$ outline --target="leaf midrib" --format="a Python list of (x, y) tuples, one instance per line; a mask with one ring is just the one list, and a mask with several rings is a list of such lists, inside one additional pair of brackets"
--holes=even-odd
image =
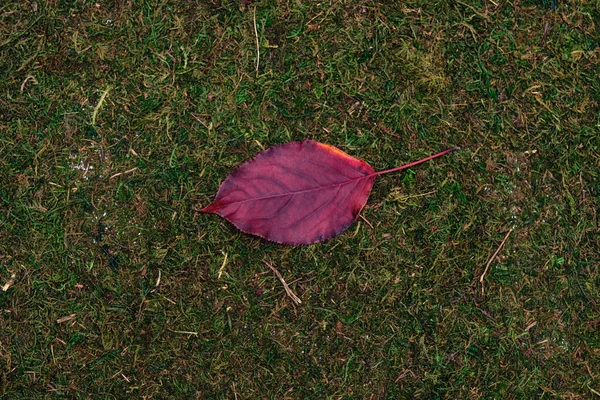
[(276, 194), (261, 197), (251, 198), (239, 201), (235, 201), (227, 204), (239, 204), (249, 202), (288, 196), (294, 196), (299, 194), (303, 194), (317, 191), (330, 189), (338, 187), (359, 181), (363, 179), (374, 177), (379, 173), (375, 172), (360, 177), (349, 179), (349, 180), (325, 186), (315, 187), (317, 188), (306, 189), (295, 191), (291, 191), (286, 193)]

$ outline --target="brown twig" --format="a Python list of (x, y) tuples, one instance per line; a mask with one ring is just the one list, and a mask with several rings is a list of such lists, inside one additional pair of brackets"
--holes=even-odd
[(395, 383), (397, 383), (407, 375), (409, 374), (413, 377), (412, 378), (416, 379), (416, 377), (415, 373), (410, 370), (406, 370), (396, 378)]
[(298, 305), (302, 303), (301, 299), (296, 296), (289, 287), (277, 269), (271, 264), (265, 260), (262, 261), (272, 270), (283, 285), (284, 288), (287, 294), (292, 300), (296, 305)]
[(373, 225), (361, 214), (359, 214), (359, 217), (372, 229), (374, 229)]
[[(131, 169), (123, 172), (117, 173), (109, 177), (111, 178), (108, 179), (112, 179), (121, 175), (131, 173), (139, 169), (136, 167), (135, 167)], [(87, 170), (86, 171), (87, 173)]]
[(547, 22), (545, 25), (543, 36), (542, 42), (542, 46), (545, 45), (546, 41), (549, 31), (549, 25)]
[(482, 286), (482, 295), (484, 295), (484, 279), (491, 264), (496, 257), (497, 255), (504, 245), (509, 236), (512, 232), (511, 228), (507, 233), (502, 241), (492, 256), (487, 263), (483, 273), (482, 274), (480, 278), (480, 282)]

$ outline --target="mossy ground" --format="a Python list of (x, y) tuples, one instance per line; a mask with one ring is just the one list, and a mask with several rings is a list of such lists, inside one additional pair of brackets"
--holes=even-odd
[[(0, 355), (0, 398), (195, 398), (216, 399), (269, 398), (307, 399), (416, 398), (590, 398), (600, 395), (600, 230), (597, 219), (600, 200), (600, 4), (595, 0), (572, 1), (293, 1), (125, 1), (7, 0), (0, 7), (0, 287)], [(306, 247), (282, 247), (242, 233), (218, 217), (199, 213), (214, 197), (221, 181), (236, 167), (268, 146), (308, 138), (334, 145), (381, 171), (458, 144), (462, 150), (405, 172), (378, 178), (362, 218), (338, 238)], [(304, 303), (296, 307), (263, 259), (273, 263)], [(513, 231), (484, 277), (485, 293), (480, 282), (486, 264), (509, 230)]]

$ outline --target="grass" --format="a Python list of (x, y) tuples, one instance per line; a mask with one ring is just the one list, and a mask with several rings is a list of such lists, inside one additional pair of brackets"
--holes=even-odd
[[(600, 273), (598, 209), (600, 198), (600, 7), (596, 1), (425, 1), (385, 2), (352, 0), (323, 2), (277, 1), (7, 1), (0, 5), (0, 281), (8, 289), (0, 291), (0, 398), (226, 398), (390, 398), (591, 398), (600, 396)], [(404, 173), (381, 177), (374, 187), (362, 218), (338, 238), (306, 247), (285, 247), (245, 235), (214, 215), (200, 214), (230, 171), (266, 147), (306, 137), (332, 144), (382, 171), (457, 144), (462, 150)], [(296, 307), (263, 259), (273, 264), (303, 302)], [(480, 280), (486, 264), (510, 229), (512, 233), (486, 273), (484, 294)]]

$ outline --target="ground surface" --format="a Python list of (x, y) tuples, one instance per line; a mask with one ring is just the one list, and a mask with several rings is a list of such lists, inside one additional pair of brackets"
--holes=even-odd
[[(482, 0), (423, 1), (119, 1), (7, 0), (0, 7), (0, 287), (0, 398), (356, 399), (437, 398), (591, 398), (600, 394), (600, 271), (598, 209), (600, 198), (600, 4), (595, 0), (486, 1)], [(462, 150), (402, 173), (379, 177), (360, 219), (337, 239), (305, 247), (285, 247), (243, 234), (217, 216), (200, 214), (230, 171), (268, 146), (306, 138), (332, 144), (382, 171), (458, 144)], [(264, 260), (276, 267), (303, 303), (296, 307)], [(485, 266), (509, 231), (509, 236), (486, 272)]]

